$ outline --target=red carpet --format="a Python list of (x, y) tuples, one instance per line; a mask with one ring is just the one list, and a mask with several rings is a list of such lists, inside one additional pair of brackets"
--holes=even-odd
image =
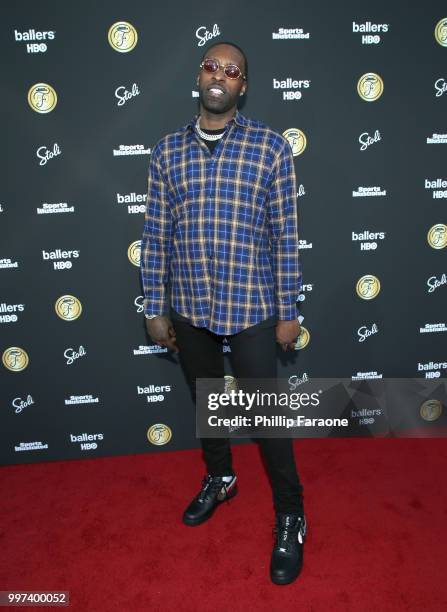
[(257, 610), (342, 611), (443, 611), (447, 609), (446, 565), (447, 533), (446, 490), (447, 449), (445, 439), (329, 439), (296, 441), (296, 457), (305, 487), (309, 534), (305, 548), (305, 565), (300, 578), (290, 586), (271, 585), (268, 574), (272, 540), (273, 513), (270, 490), (255, 444), (234, 446), (235, 468), (239, 476), (240, 493), (228, 504), (222, 505), (210, 521), (198, 527), (184, 527), (180, 519), (183, 509), (199, 486), (203, 473), (199, 450), (22, 465), (1, 468), (2, 489), (0, 590), (70, 590), (71, 611), (240, 611)]

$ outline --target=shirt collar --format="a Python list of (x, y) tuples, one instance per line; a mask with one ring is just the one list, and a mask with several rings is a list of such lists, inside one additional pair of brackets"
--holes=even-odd
[[(227, 125), (232, 123), (233, 121), (238, 125), (245, 127), (248, 125), (248, 121), (246, 117), (240, 113), (238, 109), (236, 109), (236, 111), (232, 118), (230, 120)], [(187, 128), (194, 130), (199, 114), (197, 113), (193, 118), (187, 125)]]

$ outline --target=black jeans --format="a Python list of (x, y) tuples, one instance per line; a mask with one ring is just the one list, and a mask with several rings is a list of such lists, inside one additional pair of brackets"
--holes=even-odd
[[(177, 344), (180, 350), (178, 354), (194, 403), (196, 399), (195, 378), (224, 378), (224, 356), (222, 342), (223, 337), (203, 328), (194, 327), (185, 320), (172, 316), (172, 321), (176, 332)], [(275, 337), (275, 317), (267, 320), (235, 334), (226, 336), (231, 352), (229, 356), (234, 376), (238, 378), (277, 378), (277, 345)], [(275, 512), (294, 513), (303, 511), (302, 488), (296, 468), (293, 447), (293, 438), (258, 438), (271, 483)], [(233, 474), (231, 449), (229, 440), (224, 438), (202, 438), (201, 443), (208, 472), (213, 476)]]

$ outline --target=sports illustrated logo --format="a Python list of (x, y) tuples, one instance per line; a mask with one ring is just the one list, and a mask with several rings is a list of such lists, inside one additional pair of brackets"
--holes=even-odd
[(433, 199), (438, 199), (447, 198), (447, 180), (439, 178), (432, 180), (426, 178), (424, 184), (426, 189), (433, 190), (432, 195)]
[(171, 440), (172, 436), (172, 431), (170, 427), (164, 424), (157, 423), (153, 425), (148, 429), (147, 434), (148, 441), (152, 444), (157, 445), (163, 445), (167, 443)]
[(86, 395), (77, 396), (71, 395), (69, 398), (64, 400), (65, 405), (77, 405), (89, 403), (99, 403), (99, 399), (98, 397), (94, 397), (90, 394)]
[(373, 197), (386, 196), (386, 189), (383, 189), (379, 186), (375, 186), (369, 187), (359, 186), (357, 189), (352, 191), (352, 197)]
[(137, 144), (139, 145), (119, 145), (118, 149), (113, 149), (113, 156), (124, 156), (143, 155), (147, 155), (151, 153), (151, 148), (147, 148), (143, 145)]
[(137, 96), (141, 93), (137, 84), (133, 83), (131, 90), (127, 90), (125, 86), (119, 86), (115, 91), (115, 97), (118, 99), (117, 106), (123, 106), (128, 101)]
[(140, 266), (141, 250), (141, 240), (137, 240), (130, 244), (127, 251), (127, 255), (130, 262), (134, 265), (138, 267)]
[(70, 295), (63, 295), (56, 301), (55, 306), (55, 310), (57, 315), (62, 319), (66, 321), (72, 321), (76, 319), (81, 315), (82, 311), (82, 305), (78, 298), (74, 296)]
[(354, 242), (358, 241), (359, 243), (360, 250), (376, 250), (378, 245), (377, 240), (384, 240), (386, 232), (373, 232), (366, 230), (362, 232), (358, 233), (353, 231), (351, 234), (352, 236), (352, 241)]
[(297, 156), (303, 153), (307, 145), (307, 139), (303, 131), (297, 128), (290, 128), (286, 130), (281, 134), (288, 140), (291, 147), (293, 156)]
[(117, 193), (117, 203), (120, 204), (124, 203), (128, 204), (127, 208), (128, 214), (144, 213), (146, 208), (146, 204), (145, 204), (147, 197), (147, 193), (139, 194), (132, 192), (132, 193), (124, 195)]
[(303, 239), (299, 239), (298, 242), (298, 248), (299, 250), (308, 249), (312, 249), (313, 247), (313, 243), (309, 243), (305, 240)]
[(20, 442), (19, 445), (14, 447), (16, 453), (17, 452), (23, 452), (37, 450), (41, 450), (48, 449), (48, 443), (44, 444), (40, 441), (35, 441), (33, 442)]
[(15, 410), (13, 411), (17, 414), (21, 413), (24, 409), (25, 408), (35, 403), (34, 400), (30, 394), (29, 393), (26, 399), (27, 400), (22, 400), (22, 398), (18, 397), (13, 399), (12, 401), (12, 405)]
[(5, 368), (13, 372), (17, 372), (22, 371), (28, 366), (29, 362), (29, 356), (23, 348), (13, 346), (6, 349), (3, 353), (2, 358), (2, 362)]
[(166, 398), (163, 393), (169, 393), (171, 390), (171, 385), (156, 385), (152, 384), (147, 387), (141, 387), (137, 384), (137, 395), (146, 395), (147, 403), (152, 403), (162, 401)]
[(66, 202), (61, 202), (59, 203), (43, 203), (41, 207), (36, 207), (37, 214), (49, 214), (68, 213), (72, 213), (75, 211), (75, 207), (73, 206), (70, 207)]
[(436, 276), (432, 276), (428, 278), (427, 283), (428, 289), (428, 293), (431, 293), (438, 289), (441, 286), (447, 284), (447, 274), (443, 273), (439, 280)]
[(435, 40), (442, 46), (447, 47), (447, 16), (438, 21), (435, 27), (434, 32)]
[(427, 234), (427, 239), (428, 243), (432, 248), (437, 249), (444, 249), (447, 245), (447, 225), (441, 223), (432, 226), (429, 230)]
[(424, 327), (420, 327), (419, 332), (420, 334), (427, 333), (434, 333), (445, 332), (447, 331), (447, 327), (445, 323), (431, 323), (433, 324), (426, 323)]
[(203, 46), (210, 40), (220, 35), (221, 33), (216, 22), (213, 27), (211, 32), (207, 30), (206, 26), (202, 26), (198, 27), (195, 33), (196, 38), (198, 39), (198, 43), (197, 43), (199, 47)]
[[(51, 41), (55, 39), (56, 31), (37, 31), (33, 29), (29, 29), (28, 31), (22, 32), (14, 29), (14, 38), (16, 42), (26, 42), (26, 49), (27, 53), (45, 53), (48, 47), (45, 41)], [(31, 41), (38, 41), (36, 42), (29, 42)]]
[(3, 258), (1, 259), (0, 260), (0, 269), (18, 268), (18, 262), (13, 260), (9, 258)]
[(361, 298), (367, 300), (375, 298), (379, 293), (381, 288), (379, 279), (373, 275), (364, 275), (357, 281), (356, 288), (357, 295)]
[(359, 79), (357, 83), (357, 92), (361, 99), (368, 102), (376, 101), (383, 94), (384, 84), (382, 78), (378, 74), (374, 73), (364, 73)]
[(417, 368), (417, 372), (426, 372), (424, 377), (429, 379), (436, 378), (440, 378), (442, 369), (447, 369), (447, 362), (435, 362), (431, 361), (427, 363), (419, 363), (418, 361)]
[(134, 356), (143, 355), (163, 353), (165, 353), (168, 351), (167, 347), (163, 347), (159, 345), (155, 344), (153, 345), (140, 345), (137, 349), (133, 349), (133, 354)]
[(282, 99), (287, 101), (294, 100), (299, 100), (302, 98), (302, 94), (301, 89), (304, 88), (306, 89), (310, 87), (310, 80), (296, 80), (288, 76), (285, 80), (278, 80), (275, 78), (273, 78), (273, 90), (279, 89), (283, 90), (282, 93)]
[(426, 142), (426, 144), (447, 144), (447, 134), (441, 134), (433, 133), (431, 137), (427, 137)]
[(39, 160), (39, 165), (42, 166), (46, 165), (49, 160), (61, 154), (60, 146), (56, 143), (54, 143), (52, 151), (45, 146), (39, 147), (36, 151), (36, 155)]
[(379, 329), (376, 323), (373, 323), (371, 327), (369, 328), (365, 325), (362, 326), (358, 328), (357, 333), (358, 338), (358, 342), (364, 342), (366, 339), (375, 334), (378, 333)]
[(116, 51), (122, 53), (126, 53), (132, 51), (135, 47), (138, 41), (138, 35), (134, 25), (124, 21), (115, 22), (109, 29), (108, 34), (108, 41), (111, 47)]
[(8, 304), (4, 302), (0, 304), (0, 323), (13, 323), (17, 322), (19, 318), (16, 313), (20, 311), (20, 313), (24, 311), (25, 305), (23, 304)]
[(51, 112), (56, 107), (57, 101), (57, 95), (55, 90), (51, 85), (44, 83), (38, 83), (30, 87), (27, 97), (30, 107), (36, 112), (42, 114)]
[(53, 269), (55, 270), (72, 269), (72, 262), (69, 260), (73, 258), (76, 259), (80, 256), (80, 250), (67, 250), (57, 249), (53, 251), (48, 251), (42, 250), (42, 257), (44, 261), (50, 260), (53, 265)]
[(74, 350), (72, 347), (65, 349), (64, 353), (63, 353), (66, 360), (66, 365), (72, 365), (74, 362), (82, 357), (84, 357), (87, 353), (84, 347), (81, 344), (77, 350)]
[(442, 95), (446, 92), (447, 92), (447, 84), (444, 78), (440, 78), (435, 81), (434, 86), (436, 92), (435, 97), (438, 97)]
[(376, 142), (380, 141), (381, 139), (381, 135), (379, 131), (380, 130), (375, 130), (374, 135), (370, 136), (368, 132), (364, 132), (360, 135), (358, 140), (361, 146), (360, 147), (360, 151), (363, 151)]
[(310, 38), (310, 33), (308, 32), (305, 33), (303, 29), (298, 27), (294, 28), (286, 28), (280, 27), (276, 32), (272, 32), (272, 40), (304, 40)]
[(98, 448), (98, 442), (104, 440), (104, 434), (102, 433), (89, 434), (85, 433), (75, 435), (70, 433), (70, 439), (71, 443), (80, 443), (80, 450), (94, 450)]
[(361, 44), (379, 44), (381, 40), (380, 32), (384, 33), (388, 32), (389, 24), (378, 24), (367, 21), (367, 22), (361, 24), (357, 24), (354, 20), (352, 23), (352, 33), (361, 33)]
[(354, 380), (377, 379), (381, 379), (383, 376), (382, 372), (380, 374), (376, 371), (372, 371), (370, 372), (357, 372), (355, 375), (351, 376), (351, 379)]

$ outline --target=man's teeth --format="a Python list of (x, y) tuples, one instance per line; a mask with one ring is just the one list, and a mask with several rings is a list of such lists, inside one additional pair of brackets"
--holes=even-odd
[(222, 90), (215, 88), (210, 88), (210, 92), (223, 95), (224, 92)]

